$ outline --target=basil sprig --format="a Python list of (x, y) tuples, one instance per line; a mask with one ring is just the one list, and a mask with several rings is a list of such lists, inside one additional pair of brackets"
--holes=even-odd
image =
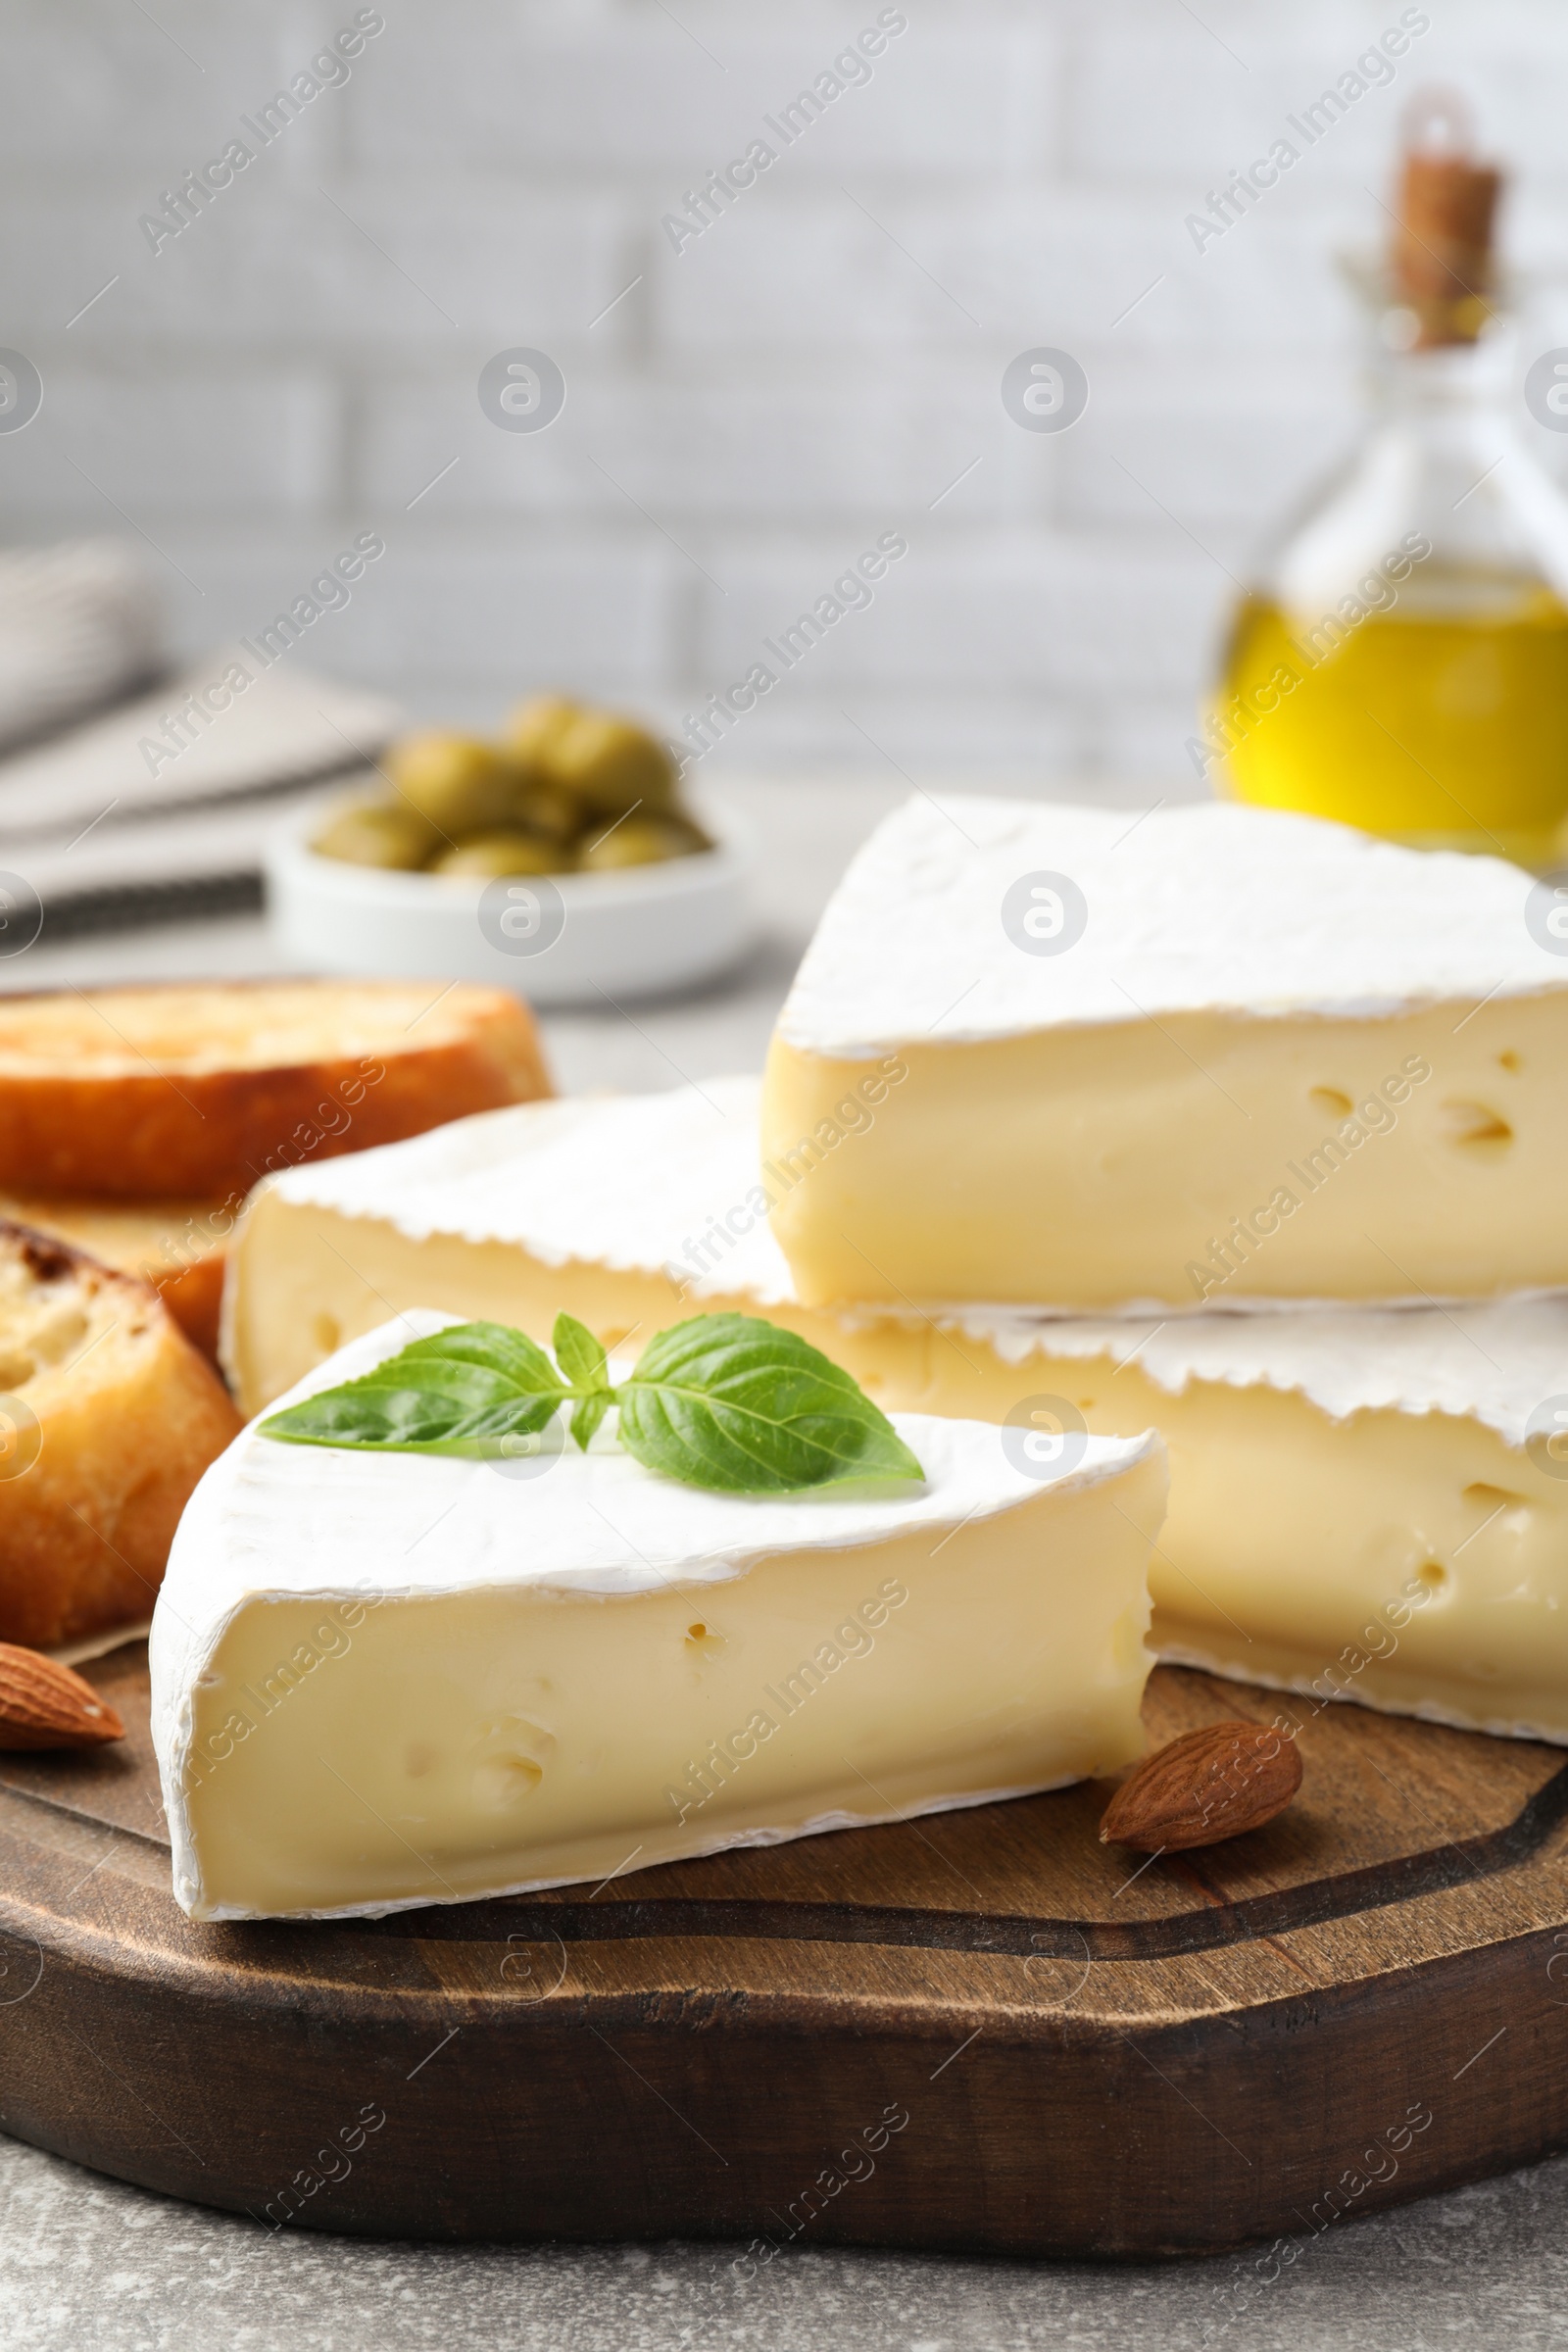
[(612, 1384), (604, 1348), (589, 1330), (566, 1314), (558, 1316), (553, 1335), (555, 1360), (522, 1332), (490, 1321), (460, 1325), (410, 1345), (369, 1374), (276, 1413), (261, 1424), (264, 1434), (281, 1441), (362, 1450), (404, 1451), (484, 1458), (516, 1450), (509, 1442), (538, 1432), (569, 1405), (571, 1438), (585, 1449), (612, 1404), (618, 1408), (618, 1443), (647, 1468), (691, 1486), (738, 1494), (795, 1493), (851, 1480), (924, 1478), (920, 1463), (851, 1376), (795, 1333), (754, 1318), (728, 1313), (696, 1317), (656, 1335), (626, 1381)]

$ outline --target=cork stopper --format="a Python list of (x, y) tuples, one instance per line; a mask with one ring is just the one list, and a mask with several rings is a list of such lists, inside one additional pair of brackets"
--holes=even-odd
[(1473, 129), (1468, 108), (1454, 93), (1431, 92), (1414, 101), (1405, 119), (1405, 148), (1400, 168), (1392, 267), (1394, 293), (1417, 319), (1416, 349), (1474, 342), (1493, 311), (1494, 220), (1503, 178), (1497, 168), (1476, 162), (1472, 151)]

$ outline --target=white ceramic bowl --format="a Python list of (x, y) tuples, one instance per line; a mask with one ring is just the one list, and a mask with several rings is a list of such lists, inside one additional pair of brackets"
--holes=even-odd
[(537, 1004), (602, 1004), (604, 997), (650, 995), (679, 988), (725, 970), (754, 939), (757, 925), (750, 885), (755, 857), (745, 831), (699, 793), (688, 795), (693, 812), (715, 845), (711, 851), (606, 873), (481, 880), (367, 868), (317, 855), (309, 845), (335, 808), (368, 796), (364, 787), (326, 797), (294, 816), (270, 839), (265, 859), (269, 916), (276, 946), (291, 962), (310, 969), (368, 976), (452, 978), (505, 985)]

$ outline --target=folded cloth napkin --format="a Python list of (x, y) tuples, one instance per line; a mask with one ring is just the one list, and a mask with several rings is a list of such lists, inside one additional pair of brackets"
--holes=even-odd
[(160, 610), (156, 594), (134, 551), (111, 539), (0, 552), (0, 754), (76, 718), (151, 680), (164, 667)]
[(397, 707), (380, 697), (337, 685), (282, 658), (264, 667), (253, 647), (222, 647), (153, 692), (0, 763), (0, 884), (19, 905), (33, 892), (51, 935), (259, 904), (262, 842), (280, 816), (324, 780), (371, 767), (402, 721)]

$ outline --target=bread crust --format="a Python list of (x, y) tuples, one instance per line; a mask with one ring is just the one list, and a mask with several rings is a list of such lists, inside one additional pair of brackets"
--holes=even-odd
[[(0, 1354), (8, 1358), (0, 1413), (8, 1447), (0, 1453), (0, 1640), (39, 1648), (59, 1648), (148, 1618), (160, 1586), (176, 1522), (199, 1477), (241, 1428), (240, 1417), (216, 1374), (183, 1337), (149, 1285), (106, 1267), (55, 1237), (0, 1219), (0, 1267), (8, 1285), (0, 1326)], [(24, 1315), (42, 1304), (68, 1336), (56, 1352), (34, 1361), (26, 1335), (15, 1337), (19, 1302)]]
[(154, 1286), (172, 1320), (203, 1356), (217, 1366), (227, 1250), (215, 1246), (209, 1252), (186, 1263), (172, 1274), (154, 1278)]
[(532, 1016), (520, 1001), (499, 989), (433, 983), (257, 982), (40, 994), (0, 999), (0, 1187), (125, 1200), (189, 1195), (231, 1198), (234, 1211), (260, 1177), (301, 1163), (406, 1138), (455, 1118), (553, 1092)]

